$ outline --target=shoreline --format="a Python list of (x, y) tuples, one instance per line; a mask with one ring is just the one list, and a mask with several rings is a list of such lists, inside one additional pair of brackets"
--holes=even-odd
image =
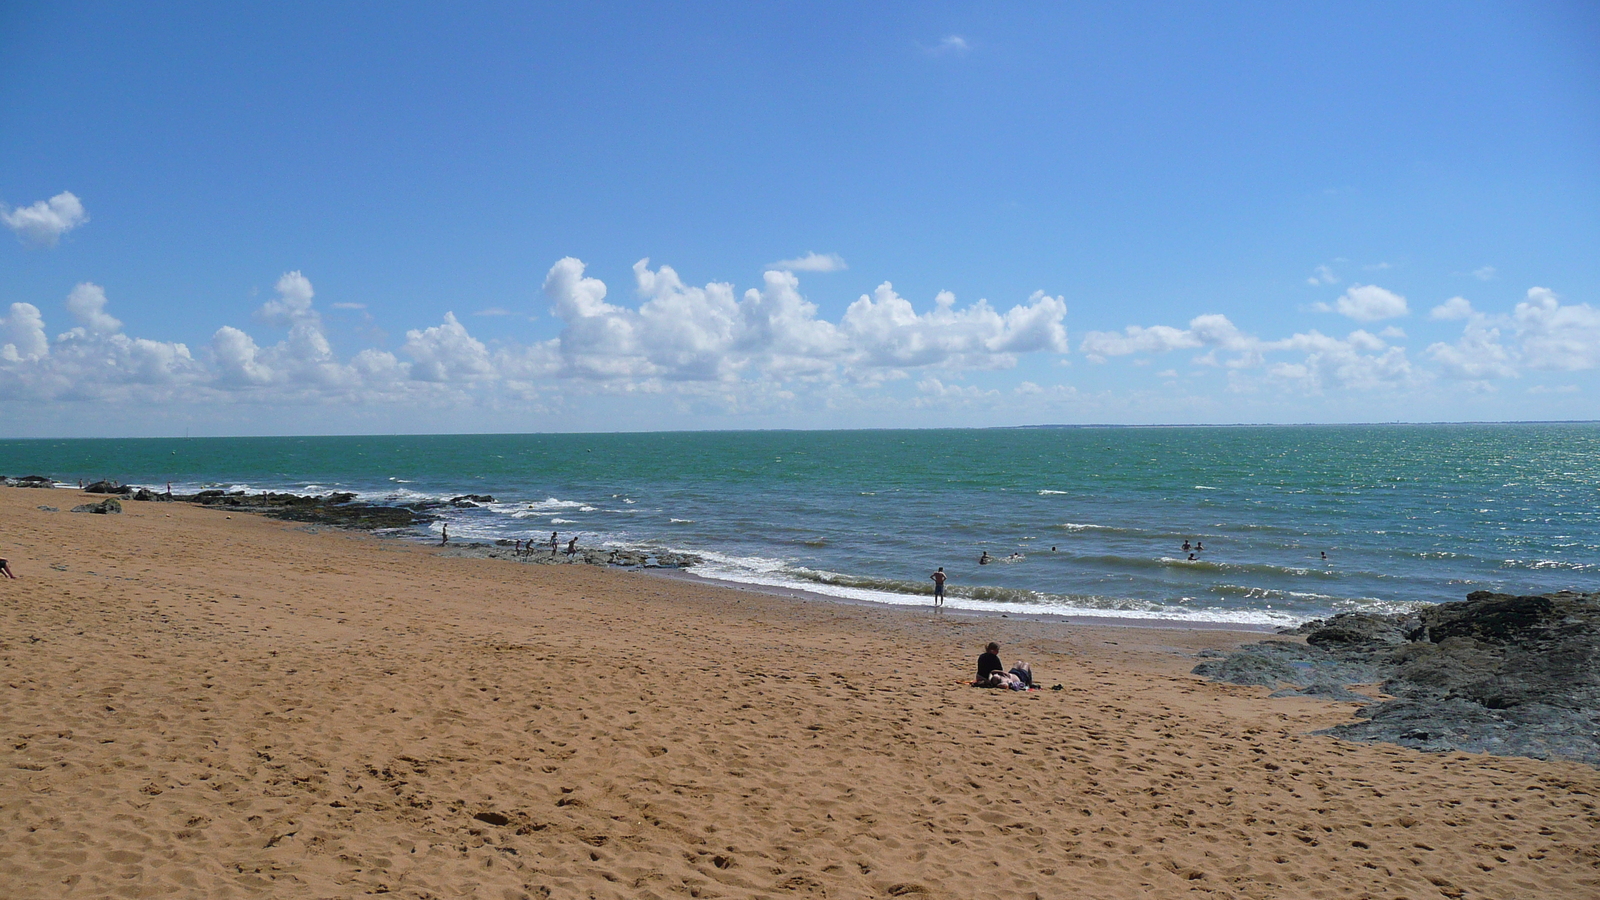
[(1004, 613), (998, 610), (945, 606), (936, 610), (930, 600), (927, 604), (895, 603), (846, 597), (801, 589), (736, 581), (699, 575), (688, 570), (645, 569), (651, 577), (690, 581), (725, 589), (813, 602), (927, 613), (933, 615), (952, 615), (978, 619), (1001, 619), (1084, 626), (1140, 628), (1162, 630), (1192, 630), (1247, 634), (1278, 635), (1282, 627), (1252, 623), (1125, 616), (1102, 616), (1021, 611)]
[[(1267, 689), (1211, 683), (1188, 673), (1197, 657), (1262, 635), (1189, 628), (1137, 628), (892, 610), (875, 604), (812, 603), (644, 572), (453, 557), (418, 543), (178, 504), (129, 503), (119, 516), (40, 511), (41, 492), (0, 488), (0, 550), (21, 577), (0, 586), (0, 788), (0, 892), (10, 896), (296, 896), (765, 897), (1178, 896), (1196, 887), (1249, 900), (1328, 893), (1332, 896), (1592, 896), (1598, 882), (1593, 812), (1600, 771), (1576, 764), (1350, 743), (1311, 732), (1351, 720), (1350, 704), (1266, 696)], [(1026, 693), (968, 688), (978, 650), (999, 640), (1005, 662), (1026, 658), (1047, 690)]]

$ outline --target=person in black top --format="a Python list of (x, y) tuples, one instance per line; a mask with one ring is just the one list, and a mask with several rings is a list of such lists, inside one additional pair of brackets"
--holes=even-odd
[(977, 679), (972, 683), (976, 686), (988, 686), (990, 674), (1005, 671), (998, 655), (999, 647), (997, 643), (992, 642), (987, 645), (985, 652), (979, 657)]

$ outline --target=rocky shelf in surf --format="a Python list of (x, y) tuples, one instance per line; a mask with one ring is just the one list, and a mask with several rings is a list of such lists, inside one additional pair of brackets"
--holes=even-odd
[[(1303, 696), (1362, 703), (1358, 721), (1319, 732), (1347, 739), (1391, 743), (1426, 751), (1456, 750), (1545, 759), (1564, 759), (1600, 765), (1600, 593), (1562, 592), (1525, 596), (1478, 591), (1463, 600), (1396, 615), (1349, 613), (1307, 623), (1289, 633), (1305, 636), (1305, 643), (1277, 640), (1243, 646), (1229, 655), (1214, 651), (1192, 671), (1216, 681), (1280, 688), (1272, 696)], [(1380, 684), (1387, 697), (1378, 699), (1349, 691), (1350, 686)]]
[(453, 543), (439, 547), (442, 554), (456, 556), (500, 559), (535, 565), (553, 565), (582, 564), (631, 568), (687, 568), (701, 563), (702, 559), (694, 554), (626, 548), (579, 548), (569, 556), (564, 550), (551, 554), (547, 545), (529, 550), (518, 551), (514, 541), (500, 539), (493, 544), (481, 543)]

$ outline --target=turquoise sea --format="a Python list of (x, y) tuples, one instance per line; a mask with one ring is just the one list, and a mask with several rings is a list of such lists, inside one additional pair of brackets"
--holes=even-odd
[[(1565, 424), (1086, 428), (875, 431), (59, 440), (0, 440), (0, 470), (9, 475), (44, 474), (66, 483), (105, 477), (184, 492), (215, 488), (304, 492), (352, 491), (365, 499), (407, 501), (490, 493), (496, 503), (444, 512), (454, 540), (578, 536), (581, 544), (673, 549), (703, 555), (702, 576), (891, 603), (928, 604), (934, 567), (946, 567), (952, 607), (1280, 625), (1357, 609), (1389, 610), (1458, 599), (1479, 588), (1527, 593), (1563, 589), (1600, 590), (1600, 423)], [(1205, 545), (1192, 562), (1181, 548), (1185, 539)], [(438, 522), (413, 536), (437, 536)], [(983, 551), (998, 561), (979, 566)]]

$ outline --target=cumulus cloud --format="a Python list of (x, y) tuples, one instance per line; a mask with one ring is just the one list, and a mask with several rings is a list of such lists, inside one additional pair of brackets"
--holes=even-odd
[(1527, 291), (1526, 300), (1517, 304), (1511, 315), (1520, 339), (1524, 363), (1532, 368), (1566, 370), (1570, 371), (1593, 368), (1600, 364), (1600, 310), (1585, 304), (1563, 305), (1551, 290), (1535, 286)]
[(797, 272), (827, 273), (845, 270), (848, 266), (842, 257), (836, 253), (820, 254), (809, 252), (803, 256), (771, 263), (769, 269)]
[(1474, 311), (1470, 302), (1462, 297), (1456, 296), (1433, 308), (1430, 312), (1430, 318), (1436, 320), (1456, 320), (1465, 319), (1473, 315)]
[[(963, 304), (949, 291), (916, 303), (885, 281), (830, 318), (805, 296), (796, 271), (773, 268), (743, 293), (728, 283), (691, 284), (670, 267), (641, 260), (633, 267), (631, 288), (613, 292), (570, 256), (551, 266), (543, 286), (560, 333), (540, 343), (487, 345), (451, 312), (433, 325), (409, 329), (400, 347), (340, 355), (325, 332), (310, 279), (297, 270), (282, 274), (272, 297), (253, 312), (258, 329), (284, 329), (266, 340), (232, 324), (219, 328), (196, 356), (183, 345), (126, 336), (103, 287), (84, 281), (64, 299), (74, 327), (51, 340), (38, 306), (15, 302), (0, 315), (0, 399), (192, 398), (257, 402), (511, 402), (536, 405), (551, 397), (634, 393), (661, 395), (668, 402), (741, 410), (808, 397), (810, 403), (858, 402), (878, 389), (909, 403), (960, 403), (994, 396), (963, 384), (964, 373), (1014, 367), (1029, 355), (1069, 353), (1065, 298), (1040, 292), (1005, 306), (982, 299)], [(1218, 367), (1236, 391), (1288, 387), (1312, 393), (1337, 389), (1372, 390), (1419, 384), (1440, 376), (1483, 386), (1533, 368), (1573, 371), (1600, 368), (1600, 309), (1565, 302), (1546, 288), (1532, 288), (1510, 312), (1488, 315), (1456, 296), (1432, 308), (1430, 320), (1463, 322), (1460, 339), (1432, 343), (1414, 360), (1408, 357), (1401, 328), (1369, 326), (1341, 335), (1309, 330), (1278, 338), (1247, 333), (1221, 313), (1198, 315), (1179, 325), (1149, 324), (1083, 334), (1078, 349), (1092, 362), (1184, 352), (1192, 365)], [(1404, 297), (1358, 285), (1345, 292), (1345, 316), (1382, 318), (1406, 312)], [(1028, 383), (1005, 396), (1058, 398), (1059, 388)], [(1159, 378), (1178, 378), (1177, 369), (1164, 368)]]
[(961, 309), (948, 291), (937, 296), (932, 310), (920, 313), (887, 282), (851, 305), (837, 324), (816, 318), (817, 307), (802, 297), (792, 271), (768, 270), (764, 290), (748, 289), (741, 300), (729, 284), (687, 285), (670, 266), (652, 270), (647, 259), (635, 264), (636, 293), (643, 301), (636, 310), (609, 304), (604, 283), (585, 276), (582, 262), (568, 257), (553, 266), (544, 283), (556, 316), (565, 324), (558, 345), (565, 375), (595, 380), (662, 379), (677, 381), (725, 381), (749, 373), (756, 378), (778, 378), (834, 372), (873, 381), (892, 369), (937, 367), (979, 369), (1012, 367), (1020, 353), (1067, 352), (1064, 299), (1039, 293), (1001, 314), (983, 300)]
[(49, 342), (45, 334), (43, 318), (39, 309), (30, 303), (19, 302), (10, 304), (8, 315), (0, 320), (0, 333), (7, 341), (0, 347), (0, 363), (16, 363), (28, 360), (36, 360), (48, 354)]
[[(1129, 326), (1122, 332), (1088, 332), (1079, 349), (1093, 362), (1104, 362), (1107, 357), (1195, 349), (1208, 351), (1193, 361), (1203, 365), (1220, 365), (1241, 376), (1248, 370), (1262, 370), (1270, 379), (1295, 383), (1312, 393), (1334, 386), (1367, 389), (1412, 382), (1417, 378), (1403, 348), (1391, 346), (1386, 338), (1360, 329), (1342, 338), (1325, 335), (1315, 330), (1278, 340), (1264, 340), (1241, 331), (1225, 315), (1209, 314), (1193, 318), (1185, 330), (1167, 326)], [(1298, 353), (1298, 361), (1271, 360), (1271, 354)], [(1217, 353), (1233, 354), (1231, 358), (1218, 362)]]
[(1340, 280), (1331, 269), (1326, 265), (1319, 265), (1314, 270), (1312, 275), (1307, 279), (1307, 283), (1313, 286), (1331, 285), (1336, 283)]
[(80, 323), (81, 334), (107, 335), (119, 332), (123, 326), (121, 322), (104, 311), (108, 300), (102, 287), (89, 282), (85, 282), (77, 285), (65, 301), (70, 314)]
[(1512, 352), (1500, 342), (1500, 329), (1490, 326), (1486, 317), (1469, 314), (1462, 338), (1452, 344), (1438, 342), (1431, 344), (1424, 353), (1436, 362), (1447, 376), (1464, 380), (1480, 380), (1494, 378), (1515, 377), (1517, 373)]
[(493, 377), (494, 371), (487, 348), (469, 334), (452, 313), (446, 312), (443, 324), (425, 329), (408, 331), (402, 351), (412, 358), (411, 376), (419, 380), (433, 382), (462, 381), (474, 381)]
[(185, 345), (130, 337), (121, 333), (122, 323), (106, 312), (107, 298), (103, 288), (88, 282), (78, 284), (65, 300), (69, 313), (81, 324), (48, 342), (43, 318), (37, 307), (26, 303), (12, 304), (9, 315), (0, 320), (0, 335), (8, 339), (0, 348), (0, 398), (46, 400), (119, 399), (135, 396), (140, 387), (155, 388), (157, 397), (170, 388), (192, 381), (204, 374)]
[(276, 285), (277, 297), (262, 305), (256, 314), (257, 318), (269, 325), (288, 327), (297, 322), (317, 319), (317, 315), (312, 306), (314, 291), (310, 281), (299, 270), (282, 274)]
[(1140, 352), (1157, 353), (1205, 347), (1227, 351), (1247, 352), (1256, 348), (1257, 342), (1241, 333), (1226, 316), (1219, 314), (1205, 314), (1192, 319), (1187, 330), (1166, 326), (1128, 326), (1124, 332), (1088, 332), (1079, 348), (1092, 362), (1104, 362), (1107, 357), (1127, 355)]
[(39, 201), (29, 206), (13, 209), (0, 205), (0, 220), (17, 235), (24, 244), (32, 246), (55, 247), (62, 235), (87, 222), (89, 217), (80, 199), (70, 192), (64, 191), (47, 200)]
[(1312, 308), (1322, 312), (1337, 312), (1357, 321), (1373, 321), (1407, 315), (1409, 311), (1404, 297), (1377, 286), (1354, 284), (1331, 305), (1322, 303), (1314, 304)]

